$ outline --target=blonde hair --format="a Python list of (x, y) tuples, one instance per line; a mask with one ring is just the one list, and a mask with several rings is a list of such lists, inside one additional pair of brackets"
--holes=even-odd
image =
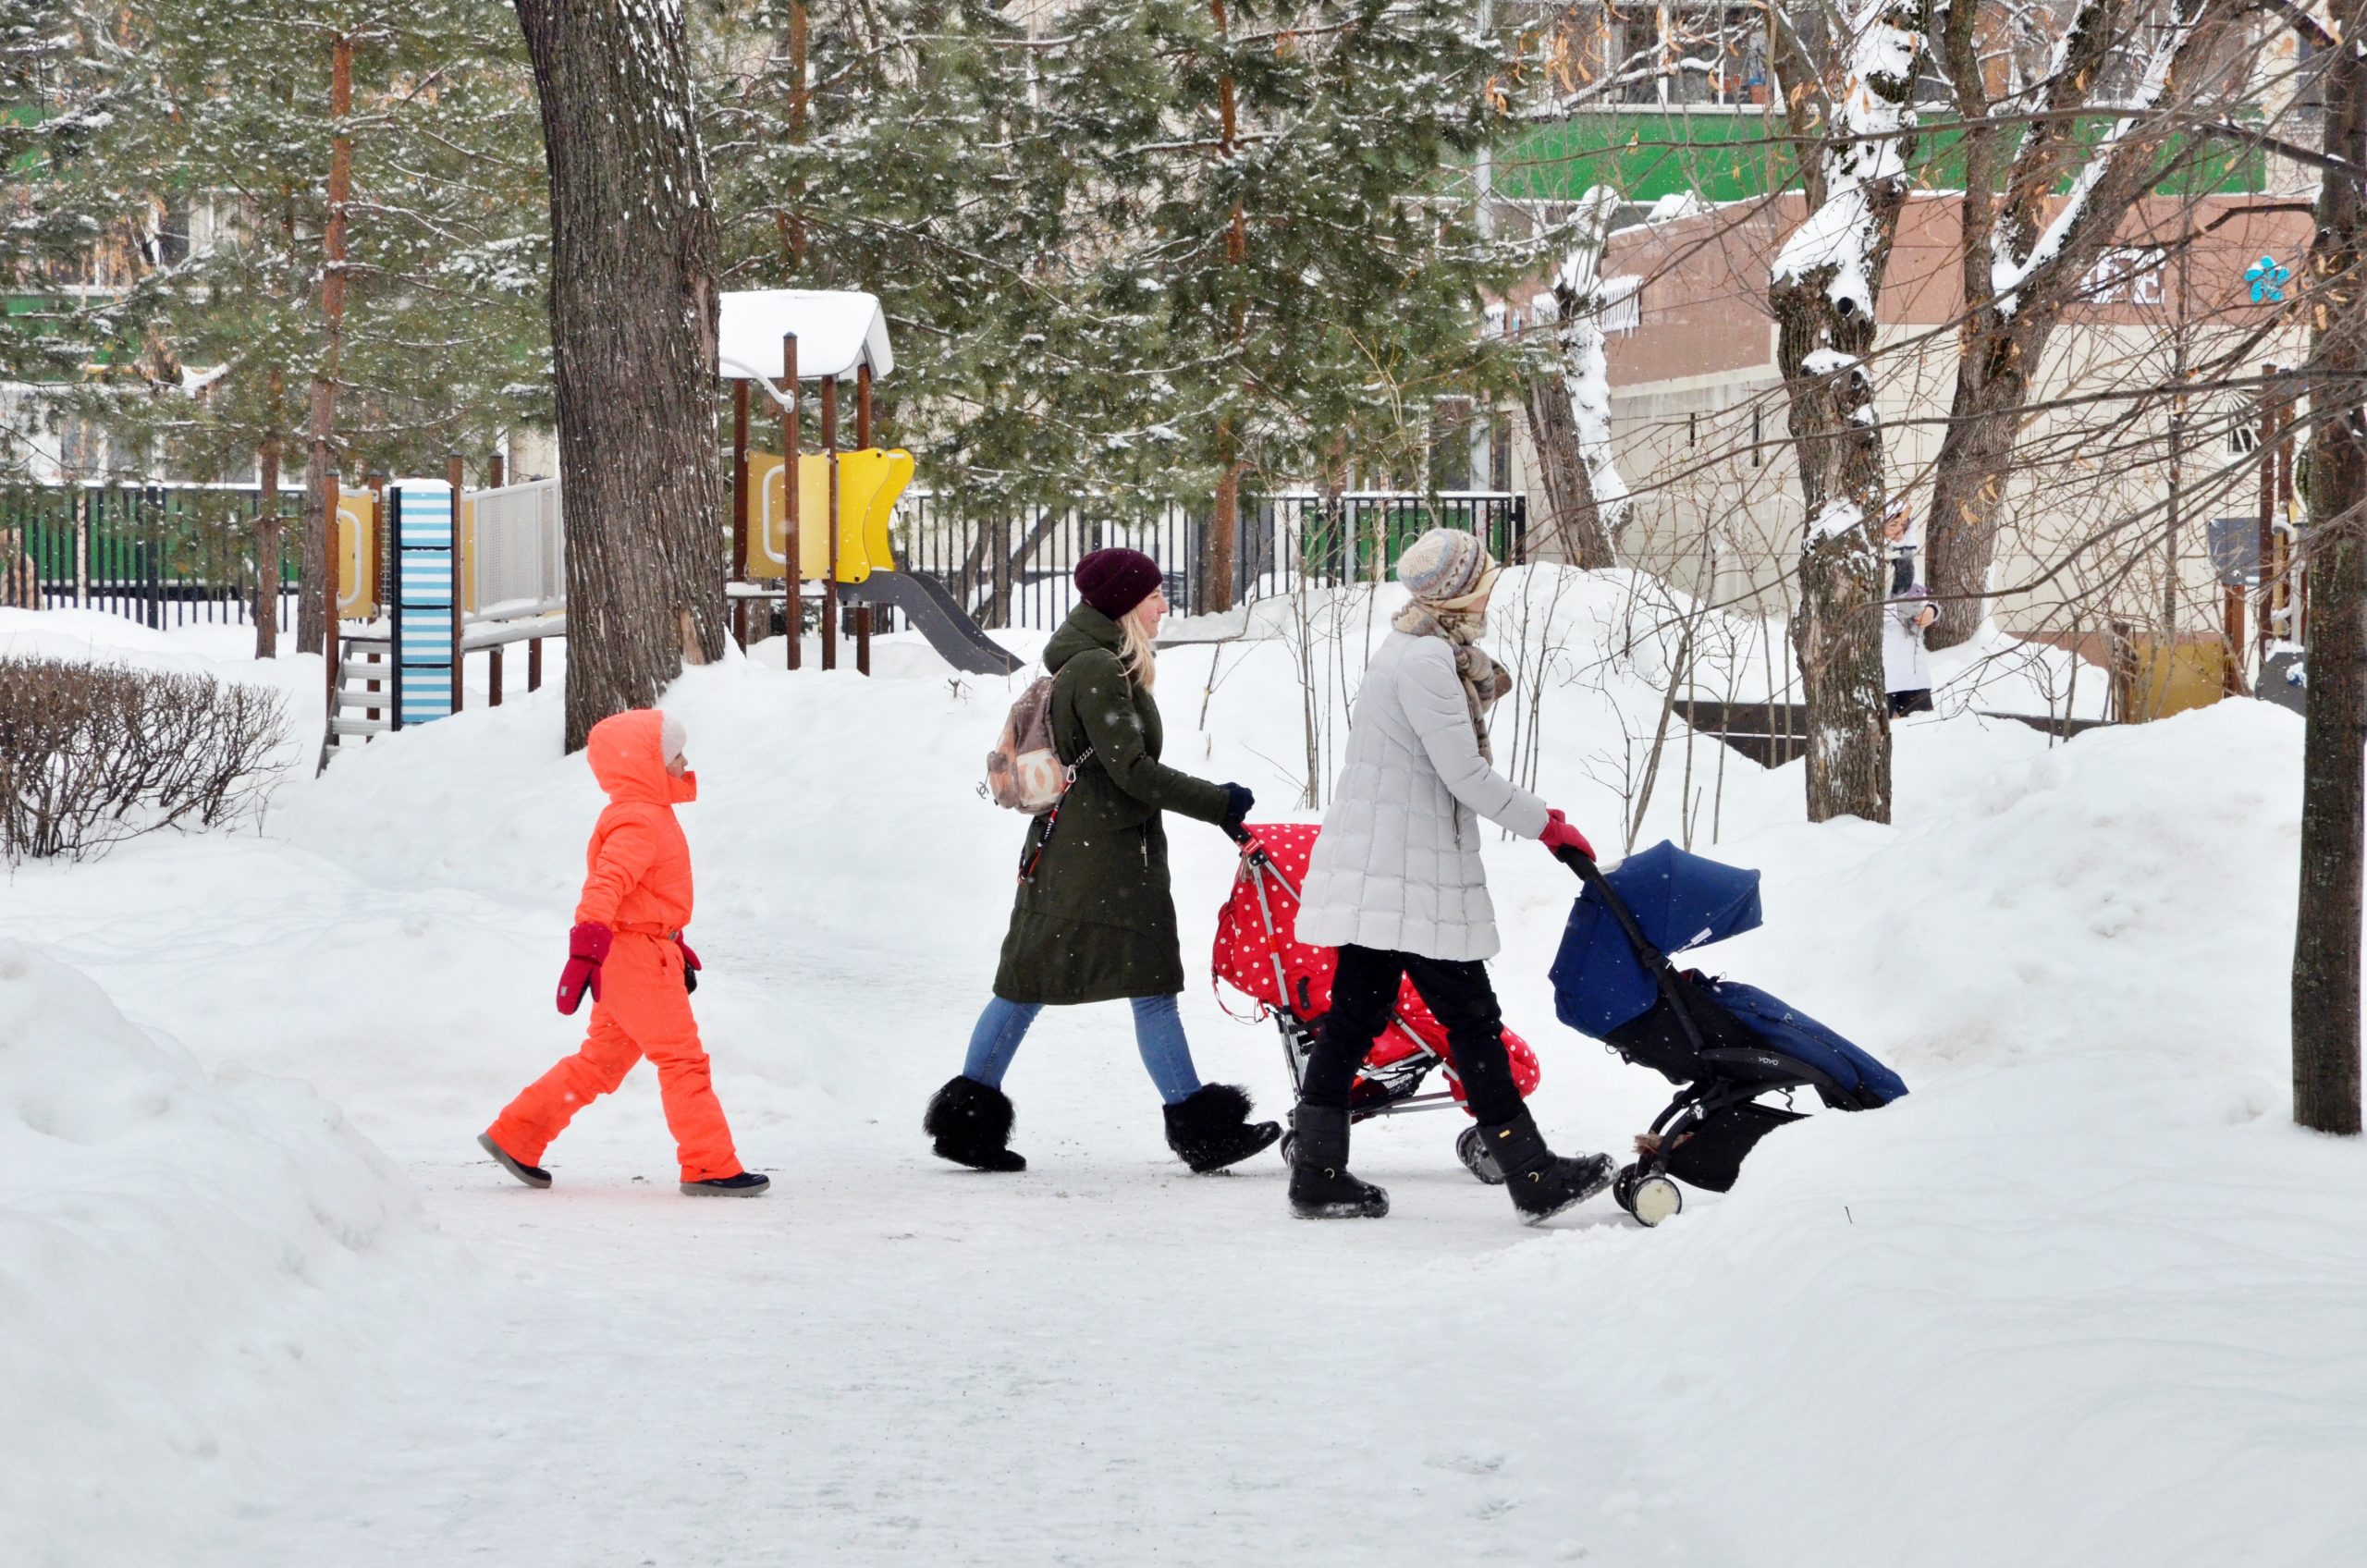
[(1122, 661), (1129, 675), (1138, 687), (1147, 692), (1155, 686), (1157, 673), (1155, 643), (1142, 615), (1142, 606), (1138, 606), (1121, 618), (1118, 624), (1124, 640)]

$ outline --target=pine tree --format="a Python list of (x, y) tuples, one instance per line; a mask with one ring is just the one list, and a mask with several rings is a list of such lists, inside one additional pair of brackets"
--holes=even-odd
[[(112, 371), (81, 401), (119, 436), (117, 447), (201, 479), (246, 476), (270, 453), (306, 470), (305, 578), (300, 646), (320, 647), (327, 573), (326, 485), (337, 470), (440, 471), (445, 451), (484, 448), (504, 430), (548, 419), (540, 165), (523, 49), (508, 9), (484, 0), (427, 0), (401, 6), (299, 0), (152, 0), (120, 8), (92, 53), (93, 71), (114, 84), (114, 110), (63, 175), (81, 207), (145, 213), (151, 265), (120, 297), (94, 301), (88, 325)], [(348, 148), (340, 266), (329, 261), (338, 141)], [(333, 85), (341, 52), (350, 76), (350, 111), (333, 115)]]

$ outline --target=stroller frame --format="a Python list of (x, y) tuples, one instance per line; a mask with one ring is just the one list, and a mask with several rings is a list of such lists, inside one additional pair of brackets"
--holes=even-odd
[[(1727, 1190), (1742, 1158), (1766, 1131), (1799, 1118), (1799, 1113), (1756, 1104), (1762, 1094), (1782, 1093), (1788, 1106), (1792, 1091), (1812, 1087), (1828, 1105), (1856, 1107), (1856, 1099), (1821, 1072), (1759, 1043), (1727, 1044), (1735, 1032), (1750, 1033), (1726, 1016), (1714, 999), (1701, 993), (1643, 933), (1634, 915), (1591, 857), (1571, 846), (1554, 851), (1603, 902), (1640, 962), (1649, 971), (1690, 1053), (1691, 1062), (1723, 1071), (1719, 1076), (1690, 1074), (1637, 1143), (1638, 1158), (1615, 1176), (1612, 1194), (1620, 1206), (1649, 1227), (1681, 1210), (1682, 1195), (1671, 1177), (1677, 1176), (1715, 1192)], [(1755, 1131), (1745, 1125), (1726, 1138), (1707, 1140), (1689, 1162), (1679, 1151), (1727, 1111), (1757, 1122)], [(1647, 1065), (1675, 1080), (1676, 1073), (1614, 1037), (1604, 1045), (1630, 1064)]]
[[(1433, 1067), (1455, 1079), (1454, 1067), (1416, 1035), (1392, 1007), (1386, 1029), (1393, 1029), (1417, 1048), (1415, 1054), (1378, 1067), (1367, 1062), (1358, 1065), (1356, 1082), (1375, 1089), (1360, 1105), (1352, 1088), (1350, 1115), (1351, 1124), (1372, 1118), (1460, 1107), (1452, 1090), (1421, 1091), (1421, 1084)], [(1255, 894), (1279, 996), (1287, 998), (1291, 994), (1268, 889), (1269, 880), (1299, 903), (1302, 896), (1254, 836), (1245, 828), (1229, 829), (1237, 843)], [(1284, 1005), (1272, 1010), (1295, 1098), (1303, 1094), (1306, 1067), (1315, 1043), (1313, 1030)], [(1463, 1128), (1454, 1145), (1458, 1158), (1476, 1178), (1490, 1184), (1502, 1183), (1502, 1178), (1473, 1124)], [(1286, 1133), (1281, 1151), (1287, 1164), (1295, 1134)]]
[[(1434, 1066), (1453, 1076), (1453, 1069), (1414, 1033), (1392, 1008), (1387, 1027), (1397, 1031), (1417, 1048), (1417, 1054), (1380, 1067), (1359, 1065), (1357, 1079), (1378, 1086), (1381, 1096), (1366, 1106), (1352, 1108), (1352, 1121), (1418, 1110), (1443, 1109), (1457, 1103), (1452, 1092), (1417, 1093), (1420, 1084)], [(1280, 997), (1291, 995), (1268, 890), (1269, 880), (1297, 902), (1304, 901), (1299, 892), (1254, 836), (1244, 829), (1234, 832), (1256, 897)], [(1302, 1092), (1305, 1070), (1315, 1042), (1314, 1032), (1285, 1007), (1273, 1010), (1295, 1096)]]

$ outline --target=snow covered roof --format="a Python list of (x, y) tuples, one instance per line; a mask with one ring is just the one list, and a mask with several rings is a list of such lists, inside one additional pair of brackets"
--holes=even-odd
[(798, 337), (798, 371), (801, 381), (853, 376), (858, 365), (868, 362), (876, 378), (890, 374), (894, 363), (884, 316), (877, 299), (867, 292), (791, 289), (725, 291), (720, 297), (718, 333), (718, 374), (725, 379), (777, 380), (784, 374), (783, 336), (793, 332)]

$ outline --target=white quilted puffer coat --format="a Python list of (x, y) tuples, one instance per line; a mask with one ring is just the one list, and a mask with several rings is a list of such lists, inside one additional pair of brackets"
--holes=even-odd
[(1392, 631), (1376, 654), (1356, 698), (1343, 768), (1312, 855), (1295, 930), (1300, 940), (1321, 946), (1356, 945), (1451, 961), (1488, 960), (1501, 949), (1480, 855), (1482, 816), (1534, 839), (1549, 822), (1545, 802), (1498, 775), (1481, 755), (1451, 646), (1440, 638)]

